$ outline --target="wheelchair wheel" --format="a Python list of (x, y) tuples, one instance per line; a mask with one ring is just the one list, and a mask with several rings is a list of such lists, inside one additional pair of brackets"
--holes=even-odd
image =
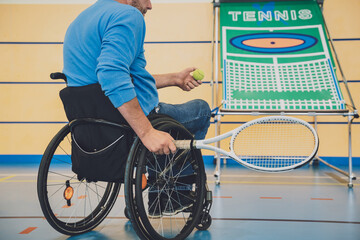
[(79, 234), (90, 231), (103, 221), (113, 206), (118, 196), (120, 188), (120, 183), (96, 182), (86, 182), (85, 180), (79, 181), (76, 174), (72, 171), (71, 152), (71, 135), (69, 125), (65, 125), (55, 136), (49, 144), (42, 158), (41, 163), (39, 168), (37, 184), (38, 196), (44, 216), (52, 227), (61, 233), (68, 235), (72, 235)]
[[(202, 211), (205, 194), (205, 181), (206, 177), (202, 157), (199, 150), (177, 150), (176, 154), (162, 155), (156, 155), (150, 152), (144, 147), (138, 138), (134, 143), (130, 152), (126, 168), (125, 183), (125, 193), (126, 203), (133, 226), (139, 237), (143, 239), (183, 239), (187, 237), (198, 223)], [(187, 139), (191, 139), (192, 135), (182, 126), (174, 120), (165, 118), (164, 120), (158, 120), (152, 121), (155, 128), (170, 133), (175, 140)]]

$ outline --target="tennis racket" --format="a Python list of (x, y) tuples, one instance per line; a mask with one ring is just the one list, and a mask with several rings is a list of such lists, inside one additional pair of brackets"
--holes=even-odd
[[(295, 118), (284, 116), (272, 116), (257, 119), (250, 121), (231, 131), (213, 138), (202, 140), (178, 140), (174, 142), (178, 149), (208, 149), (230, 157), (241, 164), (251, 169), (260, 171), (271, 172), (275, 172), (288, 171), (302, 166), (310, 161), (314, 157), (318, 150), (319, 142), (317, 134), (313, 127), (305, 121)], [(230, 152), (221, 149), (208, 144), (214, 143), (230, 137)]]

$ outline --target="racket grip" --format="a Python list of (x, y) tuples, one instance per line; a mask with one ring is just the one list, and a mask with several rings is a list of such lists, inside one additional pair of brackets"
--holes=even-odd
[(189, 140), (178, 140), (174, 141), (175, 146), (179, 149), (191, 149), (191, 142), (193, 141)]

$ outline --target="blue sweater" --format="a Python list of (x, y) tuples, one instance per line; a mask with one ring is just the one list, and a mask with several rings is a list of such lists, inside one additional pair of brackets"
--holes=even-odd
[(128, 5), (121, 4), (113, 0), (98, 0), (97, 2), (82, 12), (71, 24), (66, 33), (63, 50), (64, 62), (64, 67), (63, 71), (68, 80), (68, 86), (82, 86), (96, 83), (100, 84), (103, 90), (116, 108), (137, 97), (141, 107), (146, 115), (158, 104), (158, 95), (154, 78), (146, 71), (146, 61), (144, 55), (144, 41), (146, 29), (144, 18), (138, 9)]

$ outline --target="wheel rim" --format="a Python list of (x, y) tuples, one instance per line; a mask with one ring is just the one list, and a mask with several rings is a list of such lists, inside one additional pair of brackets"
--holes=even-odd
[[(199, 186), (204, 186), (204, 180), (200, 173), (203, 169), (194, 158), (194, 151), (185, 150), (181, 150), (173, 154), (159, 157), (149, 152), (143, 146), (137, 159), (139, 161), (136, 169), (135, 178), (135, 196), (142, 196), (142, 198), (135, 198), (136, 209), (143, 225), (149, 235), (156, 239), (166, 239), (185, 238), (193, 229), (200, 213), (204, 196), (203, 191)], [(176, 127), (169, 133), (176, 139), (183, 139), (190, 136), (183, 133), (181, 128)], [(184, 178), (180, 176), (184, 173), (193, 176), (194, 184), (184, 183)], [(143, 189), (142, 176), (146, 174), (148, 181), (147, 188)], [(192, 202), (192, 207), (188, 208), (184, 211), (177, 211), (187, 206), (189, 202)], [(169, 169), (169, 166), (173, 166), (164, 175), (164, 169)], [(191, 201), (185, 201), (186, 197), (191, 197)], [(160, 217), (153, 212), (161, 212)], [(164, 164), (159, 164), (162, 160)], [(175, 161), (176, 165), (172, 165)]]

